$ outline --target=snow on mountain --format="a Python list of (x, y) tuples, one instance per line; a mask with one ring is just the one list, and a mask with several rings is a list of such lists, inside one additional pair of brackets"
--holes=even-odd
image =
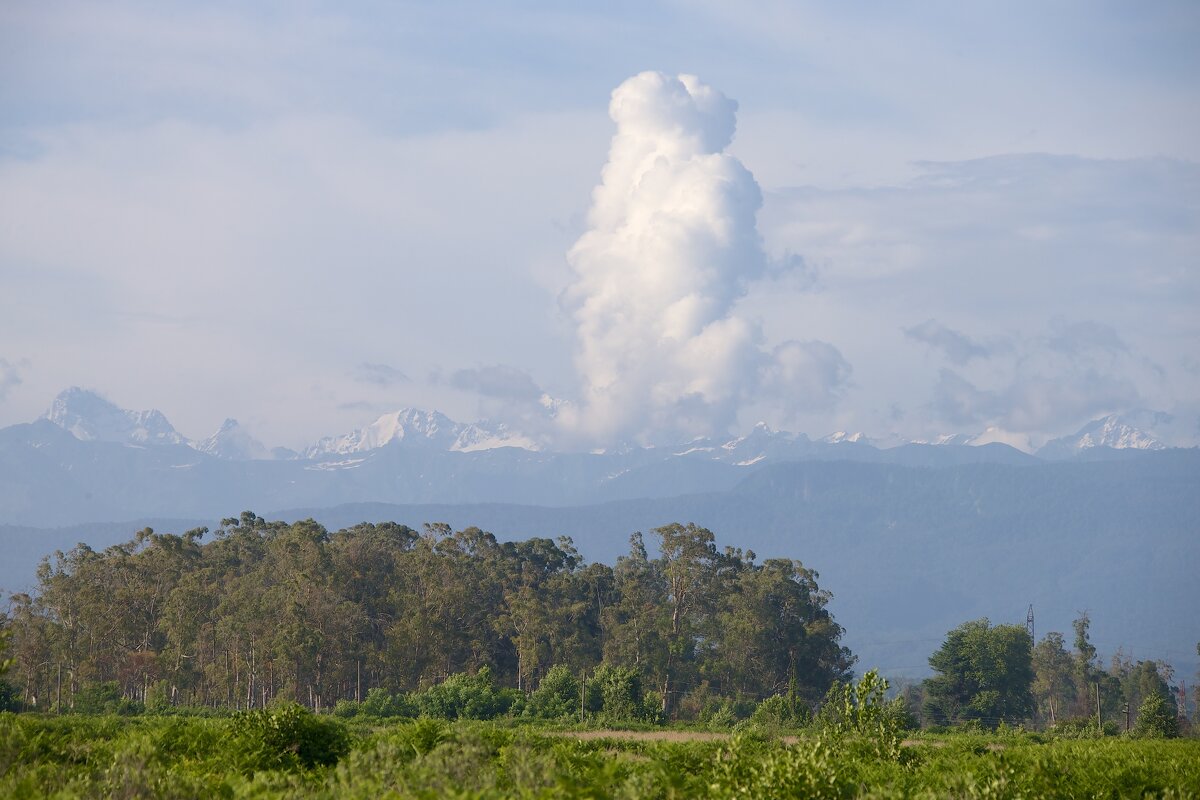
[(324, 438), (304, 451), (304, 456), (309, 459), (364, 452), (395, 444), (449, 451), (469, 452), (500, 447), (518, 447), (524, 449), (538, 449), (531, 439), (514, 433), (502, 424), (490, 425), (486, 423), (461, 424), (438, 412), (428, 412), (410, 408), (382, 415), (372, 424), (341, 436)]
[(977, 433), (942, 434), (930, 439), (914, 439), (909, 443), (916, 444), (924, 444), (938, 446), (971, 446), (976, 447), (996, 443), (1004, 444), (1026, 453), (1033, 452), (1027, 435), (1008, 431), (996, 426), (989, 426), (984, 431)]
[(749, 466), (765, 459), (796, 457), (811, 450), (813, 443), (805, 434), (774, 430), (764, 423), (759, 421), (748, 434), (724, 441), (705, 439), (699, 439), (676, 451), (676, 455), (706, 454), (710, 459), (740, 466)]
[(122, 409), (93, 392), (72, 386), (57, 396), (43, 417), (84, 441), (114, 442), (137, 445), (190, 444), (186, 438), (175, 430), (162, 413), (156, 410), (132, 411)]
[(471, 452), (506, 447), (513, 447), (534, 451), (540, 450), (540, 445), (533, 439), (511, 431), (504, 423), (476, 423), (462, 426), (462, 430), (450, 449), (459, 452)]
[(1110, 415), (1092, 421), (1072, 435), (1058, 438), (1048, 442), (1037, 452), (1039, 456), (1050, 458), (1064, 458), (1073, 456), (1086, 449), (1097, 447), (1107, 447), (1116, 449), (1158, 450), (1167, 449), (1168, 446), (1151, 435), (1131, 425), (1118, 415)]
[(872, 441), (862, 432), (849, 433), (844, 431), (839, 431), (829, 434), (821, 439), (822, 442), (830, 444), (836, 444), (844, 442), (872, 444)]
[(920, 441), (914, 441), (914, 443), (926, 444), (926, 443), (938, 446), (963, 446), (973, 444), (978, 434), (956, 433), (958, 434), (943, 434), (936, 437), (932, 440), (928, 442)]
[(274, 458), (274, 454), (264, 445), (252, 436), (234, 419), (226, 419), (215, 433), (201, 441), (194, 443), (195, 449), (223, 459), (236, 460), (262, 460)]

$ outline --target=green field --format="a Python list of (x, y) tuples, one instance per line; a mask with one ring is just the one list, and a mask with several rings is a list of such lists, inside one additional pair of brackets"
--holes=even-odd
[(884, 729), (876, 736), (827, 730), (771, 731), (753, 727), (727, 734), (662, 728), (649, 731), (576, 730), (478, 721), (405, 720), (383, 725), (316, 715), (295, 706), (259, 712), (219, 716), (80, 716), (0, 715), (0, 798), (101, 797), (232, 798), (236, 797), (467, 798), (676, 798), (867, 797), (1062, 798), (1200, 797), (1200, 740), (1065, 739), (1022, 733), (920, 735), (902, 740)]

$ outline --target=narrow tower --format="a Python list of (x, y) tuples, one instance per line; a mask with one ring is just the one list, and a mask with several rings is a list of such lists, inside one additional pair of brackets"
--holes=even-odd
[(1026, 623), (1027, 632), (1032, 646), (1036, 644), (1033, 606), (1030, 604), (1028, 608)]

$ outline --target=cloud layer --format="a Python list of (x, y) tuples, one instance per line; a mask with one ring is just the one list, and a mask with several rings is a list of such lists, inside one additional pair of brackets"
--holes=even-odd
[(753, 175), (727, 150), (735, 130), (736, 103), (692, 76), (645, 72), (628, 79), (613, 92), (609, 112), (617, 128), (588, 219), (589, 228), (568, 253), (574, 279), (561, 298), (577, 327), (581, 396), (578, 404), (559, 412), (566, 430), (600, 443), (629, 438), (652, 442), (722, 432), (734, 425), (741, 403), (762, 388), (790, 398), (807, 397), (826, 406), (850, 370), (832, 344), (791, 342), (767, 352), (759, 325), (735, 313), (735, 306), (751, 283), (765, 276), (768, 262), (755, 221), (763, 197)]

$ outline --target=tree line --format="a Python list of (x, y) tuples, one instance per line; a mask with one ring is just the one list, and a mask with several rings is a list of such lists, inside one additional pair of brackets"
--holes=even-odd
[(1188, 726), (1184, 685), (1173, 686), (1174, 670), (1168, 662), (1153, 660), (1135, 661), (1118, 650), (1107, 669), (1101, 665), (1096, 647), (1090, 642), (1090, 617), (1084, 612), (1073, 622), (1074, 648), (1068, 651), (1063, 634), (1051, 631), (1035, 645), (1024, 626), (1008, 624), (992, 625), (986, 618), (965, 623), (949, 632), (944, 643), (928, 660), (935, 676), (906, 689), (908, 705), (930, 725), (976, 724), (992, 728), (1002, 722), (1013, 724), (1032, 722), (1039, 727), (1116, 733), (1124, 729), (1169, 736)]
[(211, 532), (203, 528), (176, 535), (144, 529), (129, 541), (98, 552), (83, 544), (42, 561), (36, 592), (12, 596), (7, 624), (12, 662), (9, 676), (21, 705), (33, 709), (71, 709), (91, 685), (106, 684), (132, 702), (239, 709), (260, 708), (282, 698), (322, 711), (341, 700), (364, 701), (373, 688), (391, 694), (428, 690), (455, 675), (485, 673), (497, 684), (529, 695), (550, 672), (585, 676), (621, 670), (637, 676), (664, 718), (687, 716), (714, 699), (755, 701), (785, 692), (811, 705), (849, 674), (854, 658), (840, 642), (843, 632), (826, 608), (831, 596), (817, 585), (817, 573), (790, 558), (757, 561), (754, 552), (717, 547), (712, 532), (692, 524), (672, 524), (630, 538), (629, 552), (611, 565), (585, 562), (568, 538), (500, 542), (486, 531), (430, 523), (421, 532), (396, 523), (362, 524), (332, 533), (312, 520), (284, 524), (246, 512)]

